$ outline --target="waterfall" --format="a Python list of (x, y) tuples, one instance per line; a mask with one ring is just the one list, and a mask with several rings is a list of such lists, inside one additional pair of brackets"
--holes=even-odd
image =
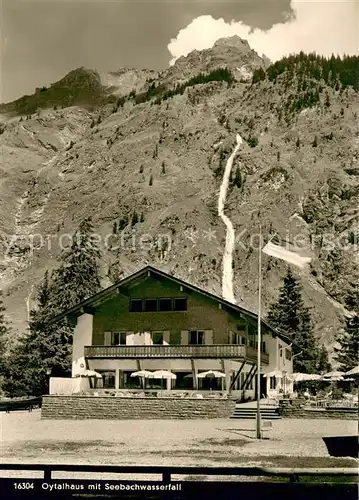
[(28, 329), (30, 329), (31, 311), (31, 296), (33, 292), (34, 286), (35, 285), (32, 285), (26, 299), (27, 315), (28, 325)]
[(235, 235), (233, 225), (229, 218), (225, 215), (224, 210), (225, 203), (233, 161), (243, 141), (240, 135), (237, 134), (236, 139), (237, 143), (231, 155), (227, 161), (222, 182), (220, 189), (218, 203), (218, 214), (221, 218), (226, 226), (227, 229), (225, 246), (222, 264), (223, 269), (222, 280), (222, 294), (223, 298), (235, 304), (235, 300), (233, 290), (233, 270), (232, 268), (233, 254), (235, 242)]

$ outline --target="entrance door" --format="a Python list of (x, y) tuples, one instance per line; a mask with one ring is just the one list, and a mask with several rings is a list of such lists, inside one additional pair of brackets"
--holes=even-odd
[[(260, 380), (260, 394), (261, 398), (267, 396), (267, 390), (266, 379), (261, 373)], [(257, 375), (255, 375), (255, 397), (257, 397)]]

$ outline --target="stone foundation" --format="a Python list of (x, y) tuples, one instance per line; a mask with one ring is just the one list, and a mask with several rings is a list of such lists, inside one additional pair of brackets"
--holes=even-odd
[(82, 396), (52, 395), (43, 397), (41, 415), (41, 419), (106, 419), (119, 420), (144, 419), (205, 419), (228, 418), (233, 414), (235, 407), (235, 401), (231, 399), (205, 399), (156, 397), (152, 398), (97, 396)]

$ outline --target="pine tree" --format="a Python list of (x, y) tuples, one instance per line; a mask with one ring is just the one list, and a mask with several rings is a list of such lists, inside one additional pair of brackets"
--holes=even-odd
[(49, 325), (48, 321), (54, 314), (54, 294), (47, 271), (37, 291), (37, 308), (30, 313), (29, 332), (20, 338), (16, 347), (10, 355), (10, 363), (7, 379), (5, 383), (5, 390), (11, 396), (34, 395), (39, 396), (47, 391), (48, 377), (47, 372), (49, 368), (53, 376), (68, 376), (71, 371), (72, 328), (64, 324)]
[(61, 265), (53, 274), (52, 278), (54, 293), (57, 298), (55, 305), (60, 311), (65, 310), (95, 294), (100, 290), (99, 263), (101, 257), (101, 253), (93, 233), (93, 228), (90, 219), (85, 219), (80, 223), (79, 228), (72, 237), (72, 243), (69, 248), (63, 250), (61, 256)]
[(354, 316), (346, 319), (345, 324), (345, 330), (337, 338), (338, 343), (340, 344), (340, 348), (335, 348), (335, 357), (340, 365), (340, 370), (344, 371), (348, 371), (358, 365), (359, 349), (359, 315), (354, 313)]
[(324, 345), (321, 345), (318, 350), (317, 363), (317, 373), (326, 373), (331, 371), (331, 365), (329, 361), (328, 355), (328, 351)]
[(293, 275), (289, 267), (287, 273), (283, 279), (283, 285), (280, 290), (278, 301), (271, 305), (268, 315), (268, 322), (274, 327), (282, 331), (292, 339), (292, 350), (295, 357), (293, 361), (294, 371), (298, 371), (306, 373), (312, 373), (316, 371), (318, 351), (316, 345), (315, 339), (312, 332), (312, 327), (309, 310), (304, 304), (301, 295), (301, 289), (299, 281)]
[(3, 294), (1, 289), (0, 292), (0, 377), (5, 375), (6, 367), (6, 362), (7, 348), (9, 340), (10, 334), (11, 334), (10, 327), (5, 317), (5, 308), (3, 302)]
[(22, 395), (42, 395), (47, 389), (47, 370), (51, 369), (52, 376), (65, 376), (70, 374), (71, 369), (72, 336), (73, 328), (63, 322), (55, 324), (49, 324), (49, 320), (55, 315), (77, 304), (100, 290), (99, 269), (98, 262), (101, 256), (97, 244), (94, 240), (91, 222), (87, 218), (80, 225), (73, 237), (71, 247), (62, 251), (60, 266), (50, 275), (46, 272), (44, 278), (37, 291), (37, 308), (31, 312), (28, 334), (22, 336), (10, 357), (11, 362), (8, 378), (5, 384), (5, 389), (11, 396)]
[(337, 340), (341, 347), (334, 347), (336, 361), (337, 360), (340, 364), (340, 369), (343, 371), (348, 371), (358, 365), (359, 353), (359, 287), (354, 285), (352, 290), (347, 296), (345, 301), (347, 306), (353, 314), (351, 317), (346, 318), (345, 322), (344, 331), (338, 335)]
[(293, 353), (302, 353), (295, 358), (294, 357), (293, 366), (295, 372), (306, 373), (316, 373), (317, 369), (319, 352), (313, 332), (313, 327), (308, 308), (302, 305), (301, 310), (299, 315), (300, 319), (300, 324), (297, 332), (293, 336)]

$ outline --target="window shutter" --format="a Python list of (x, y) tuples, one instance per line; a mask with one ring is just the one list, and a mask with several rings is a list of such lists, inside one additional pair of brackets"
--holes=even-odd
[(112, 336), (111, 332), (104, 332), (104, 345), (109, 346), (111, 345), (111, 336)]
[(205, 330), (205, 339), (204, 343), (207, 345), (212, 345), (213, 343), (213, 330)]
[(188, 345), (188, 330), (184, 330), (186, 331), (181, 331), (181, 345)]
[(165, 345), (169, 345), (170, 343), (170, 331), (164, 331), (163, 334), (163, 344)]

